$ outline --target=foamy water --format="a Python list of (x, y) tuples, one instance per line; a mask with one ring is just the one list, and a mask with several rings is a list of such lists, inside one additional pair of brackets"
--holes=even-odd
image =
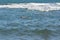
[(60, 10), (60, 3), (25, 3), (15, 4), (11, 3), (13, 4), (1, 5), (0, 4), (0, 8), (26, 8), (30, 10), (34, 10), (45, 11), (58, 10)]

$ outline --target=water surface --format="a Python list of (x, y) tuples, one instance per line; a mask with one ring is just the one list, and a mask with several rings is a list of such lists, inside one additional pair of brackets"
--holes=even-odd
[(60, 10), (52, 11), (44, 12), (35, 10), (31, 10), (20, 8), (0, 8), (0, 40), (60, 40)]

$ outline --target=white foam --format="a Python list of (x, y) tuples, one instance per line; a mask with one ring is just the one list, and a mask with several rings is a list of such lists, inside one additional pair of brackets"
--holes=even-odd
[(12, 4), (4, 5), (0, 5), (0, 8), (26, 8), (30, 10), (34, 10), (45, 11), (58, 10), (60, 10), (60, 3), (22, 3), (18, 4)]

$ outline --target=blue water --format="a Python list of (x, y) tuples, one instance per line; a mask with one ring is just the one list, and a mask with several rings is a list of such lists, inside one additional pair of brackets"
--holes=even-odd
[(0, 0), (0, 4), (4, 4), (11, 3), (29, 3), (33, 2), (34, 3), (53, 3), (60, 2), (60, 0)]
[(57, 11), (41, 12), (42, 11), (31, 10), (19, 8), (14, 8), (16, 9), (10, 8), (0, 8), (0, 40), (60, 40), (60, 11), (59, 10)]
[[(0, 8), (0, 40), (60, 40), (60, 10), (52, 11), (44, 12), (35, 10), (31, 10), (20, 8)], [(16, 3), (53, 3), (60, 2), (60, 0), (0, 0), (0, 4), (2, 5), (3, 4)]]

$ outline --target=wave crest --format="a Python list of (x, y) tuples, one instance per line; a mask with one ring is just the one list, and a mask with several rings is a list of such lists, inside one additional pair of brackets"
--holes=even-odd
[(0, 8), (26, 8), (30, 10), (34, 10), (45, 11), (58, 10), (60, 10), (60, 3), (22, 3), (18, 4), (10, 4), (4, 5), (0, 5)]

